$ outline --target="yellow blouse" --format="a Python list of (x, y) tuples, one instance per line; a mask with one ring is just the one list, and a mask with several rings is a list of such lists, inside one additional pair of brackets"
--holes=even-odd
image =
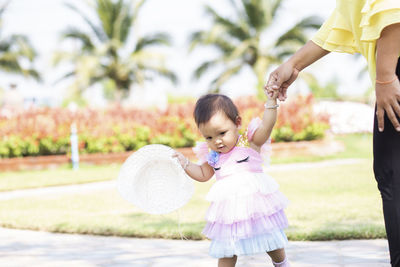
[(367, 59), (370, 76), (374, 83), (376, 75), (375, 71), (376, 69), (376, 42), (379, 37), (381, 32), (386, 26), (400, 22), (400, 0), (337, 0), (336, 7), (332, 14), (325, 22), (316, 34), (312, 39), (314, 43), (326, 50), (334, 52), (361, 53)]

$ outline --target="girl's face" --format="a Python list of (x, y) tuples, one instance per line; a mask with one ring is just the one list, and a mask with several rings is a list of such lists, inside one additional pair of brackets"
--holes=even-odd
[(201, 133), (204, 137), (210, 149), (222, 153), (226, 153), (230, 151), (236, 144), (239, 137), (239, 130), (241, 123), (241, 118), (238, 116), (235, 123), (226, 116), (224, 112), (217, 112), (212, 116), (208, 122), (199, 125), (199, 129)]

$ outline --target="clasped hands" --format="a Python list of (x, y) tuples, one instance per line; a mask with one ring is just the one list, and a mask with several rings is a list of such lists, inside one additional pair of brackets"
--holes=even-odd
[[(381, 133), (384, 129), (384, 115), (386, 114), (396, 131), (400, 132), (400, 125), (398, 117), (400, 117), (400, 83), (398, 77), (389, 83), (376, 83), (375, 91), (376, 93), (376, 112), (378, 124), (378, 128)], [(267, 82), (264, 88), (265, 94), (270, 97), (278, 90), (278, 99), (282, 101), (286, 100), (288, 87), (296, 80), (300, 71), (293, 66), (290, 62), (285, 62), (270, 74)]]

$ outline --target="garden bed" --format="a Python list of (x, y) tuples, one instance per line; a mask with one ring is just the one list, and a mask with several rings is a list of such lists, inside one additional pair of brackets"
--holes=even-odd
[[(323, 140), (309, 141), (272, 143), (272, 157), (305, 156), (324, 156), (333, 154), (344, 150), (344, 146), (343, 143), (328, 137)], [(70, 158), (66, 155), (52, 155), (50, 156), (22, 157), (23, 158), (8, 158), (0, 159), (0, 171), (29, 170), (34, 170), (50, 168), (55, 168), (70, 163)], [(84, 154), (80, 155), (80, 162), (101, 165), (99, 164), (122, 163), (135, 151), (126, 151), (128, 152), (109, 153), (105, 154), (101, 153), (89, 154)], [(193, 160), (195, 160), (195, 156), (191, 148), (178, 148), (176, 150)]]

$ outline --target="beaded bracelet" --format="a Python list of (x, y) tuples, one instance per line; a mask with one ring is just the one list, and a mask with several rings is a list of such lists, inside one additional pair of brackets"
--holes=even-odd
[(378, 84), (389, 84), (396, 80), (397, 78), (396, 74), (394, 77), (394, 78), (389, 81), (380, 81), (376, 79), (375, 82)]
[(279, 107), (279, 104), (271, 105), (273, 106), (268, 106), (266, 102), (264, 105), (265, 109), (275, 109)]

